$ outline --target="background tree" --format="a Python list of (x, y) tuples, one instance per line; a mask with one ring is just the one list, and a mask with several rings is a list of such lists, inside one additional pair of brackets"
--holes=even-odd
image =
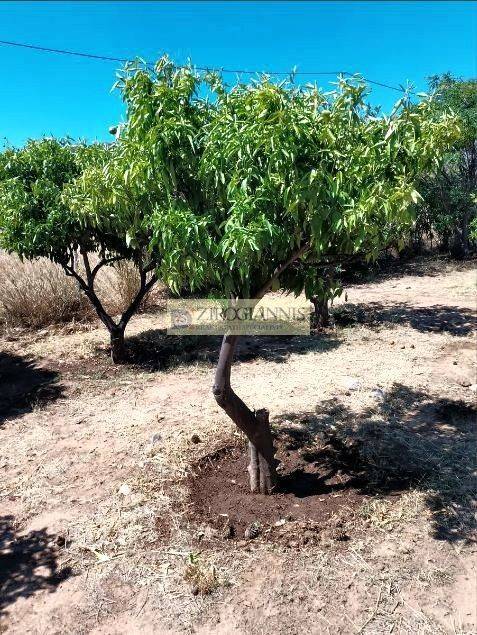
[[(61, 265), (67, 275), (74, 277), (110, 333), (112, 358), (116, 362), (124, 359), (124, 328), (155, 281), (154, 266), (147, 256), (147, 239), (142, 236), (130, 241), (131, 224), (121, 215), (111, 212), (108, 222), (98, 223), (88, 204), (90, 200), (85, 193), (88, 184), (101, 193), (115, 149), (99, 144), (88, 145), (64, 140), (44, 139), (39, 141), (30, 141), (21, 149), (8, 148), (0, 156), (0, 246), (10, 252), (15, 252), (22, 258), (33, 259), (44, 256)], [(101, 268), (129, 258), (138, 266), (140, 277), (140, 288), (135, 298), (117, 321), (105, 309), (95, 290), (95, 280)], [(139, 211), (135, 226), (145, 221)], [(98, 257), (94, 264), (90, 257), (94, 251)]]
[(441, 240), (443, 249), (450, 252), (457, 257), (465, 257), (469, 251), (470, 243), (477, 238), (477, 207), (475, 201), (477, 190), (477, 80), (463, 80), (457, 79), (448, 74), (430, 78), (430, 89), (435, 92), (433, 107), (436, 118), (450, 108), (458, 115), (462, 132), (440, 166), (424, 175), (421, 180), (419, 187), (423, 198), (417, 209), (416, 233), (418, 237), (423, 235), (436, 236)]
[[(216, 73), (202, 78), (191, 69), (176, 69), (165, 59), (153, 71), (146, 68), (131, 69), (121, 86), (126, 95), (134, 95), (135, 109), (130, 111), (129, 127), (137, 131), (137, 142), (153, 152), (164, 187), (153, 217), (153, 244), (160, 262), (158, 273), (173, 289), (194, 288), (223, 297), (260, 299), (271, 289), (316, 296), (318, 276), (306, 276), (307, 263), (319, 268), (360, 253), (372, 258), (394, 238), (400, 238), (412, 222), (411, 204), (419, 199), (414, 182), (422, 170), (438, 163), (440, 152), (457, 134), (453, 118), (446, 114), (430, 118), (432, 105), (428, 100), (411, 109), (404, 97), (389, 117), (374, 117), (364, 101), (366, 89), (360, 80), (340, 81), (334, 95), (324, 95), (315, 87), (297, 88), (288, 83), (274, 84), (265, 77), (246, 85), (226, 87)], [(251, 456), (250, 473), (252, 491), (271, 492), (276, 479), (273, 441), (266, 411), (253, 412), (231, 388), (231, 367), (238, 336), (224, 335), (213, 390), (217, 402), (249, 439)], [(183, 152), (183, 164), (178, 164), (179, 152)]]

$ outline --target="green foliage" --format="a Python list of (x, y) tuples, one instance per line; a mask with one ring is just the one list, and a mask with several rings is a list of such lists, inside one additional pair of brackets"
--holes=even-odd
[[(22, 258), (33, 259), (43, 256), (61, 264), (66, 274), (73, 277), (91, 302), (100, 318), (111, 333), (113, 361), (118, 361), (124, 357), (123, 333), (127, 323), (157, 279), (153, 271), (154, 265), (149, 256), (149, 244), (152, 234), (148, 203), (154, 191), (148, 192), (142, 182), (142, 172), (149, 167), (137, 157), (129, 171), (130, 148), (127, 144), (111, 145), (74, 143), (68, 140), (43, 139), (29, 142), (21, 150), (8, 149), (0, 155), (0, 246), (10, 252), (15, 252)], [(133, 261), (138, 270), (139, 289), (116, 323), (103, 306), (95, 291), (95, 278), (101, 267), (126, 259)], [(91, 251), (96, 253), (94, 264), (89, 260)]]
[(451, 110), (458, 116), (461, 133), (439, 167), (426, 173), (421, 180), (420, 187), (423, 199), (417, 209), (417, 233), (422, 234), (436, 234), (450, 247), (458, 247), (464, 254), (468, 247), (469, 238), (476, 238), (474, 228), (476, 224), (477, 164), (477, 80), (459, 80), (447, 74), (430, 78), (430, 88), (436, 92), (433, 102), (433, 113), (437, 119), (443, 113)]
[[(275, 269), (303, 245), (308, 246), (303, 260), (310, 265), (331, 258), (363, 253), (370, 259), (392, 240), (401, 238), (412, 223), (411, 205), (420, 198), (415, 186), (418, 174), (432, 166), (437, 166), (443, 150), (458, 137), (458, 128), (451, 114), (434, 115), (434, 104), (428, 98), (412, 109), (404, 97), (389, 117), (375, 117), (365, 101), (366, 87), (360, 79), (340, 80), (333, 94), (323, 94), (314, 86), (299, 88), (285, 82), (276, 85), (265, 76), (247, 85), (225, 86), (218, 74), (200, 76), (191, 68), (177, 69), (165, 58), (152, 70), (140, 65), (128, 68), (118, 81), (128, 108), (128, 119), (120, 141), (129, 147), (129, 177), (147, 184), (152, 215), (152, 246), (159, 263), (159, 276), (176, 292), (185, 287), (208, 290), (220, 295), (252, 296), (274, 276)], [(306, 273), (303, 267), (291, 266), (274, 283), (285, 290), (313, 294), (321, 278)]]
[[(63, 263), (75, 247), (98, 250), (104, 257), (119, 256), (156, 266), (156, 274), (176, 293), (185, 288), (221, 296), (253, 297), (266, 284), (298, 293), (304, 290), (309, 297), (325, 291), (318, 264), (360, 254), (373, 259), (389, 242), (401, 238), (412, 223), (411, 207), (420, 197), (414, 186), (421, 171), (437, 167), (443, 151), (458, 138), (458, 128), (452, 114), (437, 111), (435, 103), (427, 98), (411, 108), (405, 96), (388, 117), (378, 117), (366, 104), (366, 85), (358, 78), (337, 81), (335, 92), (324, 94), (315, 86), (297, 87), (288, 82), (274, 83), (266, 76), (246, 84), (226, 86), (218, 74), (199, 74), (192, 68), (177, 68), (165, 57), (152, 69), (140, 63), (130, 64), (120, 73), (117, 84), (127, 107), (127, 121), (113, 147), (44, 140), (27, 144), (22, 150), (8, 150), (0, 156), (0, 214), (2, 247), (29, 258), (43, 255)], [(277, 276), (274, 271), (286, 260), (291, 263)], [(300, 249), (301, 264), (291, 262)]]
[(100, 239), (85, 228), (78, 215), (72, 214), (69, 206), (63, 196), (65, 188), (77, 178), (86, 166), (104, 164), (108, 158), (109, 150), (99, 145), (75, 144), (67, 140), (44, 139), (39, 141), (30, 141), (20, 150), (8, 148), (0, 156), (0, 225), (2, 229), (0, 236), (0, 246), (8, 251), (29, 259), (44, 256), (61, 263), (67, 260), (71, 247), (82, 244), (86, 247), (92, 249), (96, 247)]

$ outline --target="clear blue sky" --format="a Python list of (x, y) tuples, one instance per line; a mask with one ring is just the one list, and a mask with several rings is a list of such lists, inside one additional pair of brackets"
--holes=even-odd
[[(138, 56), (153, 60), (165, 52), (179, 63), (191, 58), (196, 65), (269, 70), (288, 70), (295, 66), (304, 71), (350, 70), (386, 83), (401, 84), (410, 79), (420, 91), (426, 88), (426, 76), (447, 71), (463, 77), (475, 77), (477, 60), (477, 2), (349, 2), (0, 2), (0, 39), (128, 58)], [(118, 93), (110, 93), (117, 64), (0, 46), (0, 63), (2, 70), (0, 109), (0, 136), (17, 145), (31, 137), (68, 135), (90, 139), (109, 139), (108, 127), (122, 119), (123, 109)], [(399, 94), (376, 86), (371, 100), (387, 111)], [(320, 85), (326, 86), (328, 79), (318, 78)]]

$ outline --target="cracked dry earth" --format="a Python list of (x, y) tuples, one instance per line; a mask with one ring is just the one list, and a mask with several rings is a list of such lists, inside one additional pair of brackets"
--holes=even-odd
[(268, 407), (282, 464), (282, 490), (272, 497), (252, 496), (246, 492), (244, 442), (213, 401), (210, 389), (219, 340), (212, 338), (191, 341), (163, 336), (161, 315), (139, 315), (129, 329), (132, 364), (114, 368), (107, 359), (104, 332), (99, 326), (6, 333), (0, 343), (0, 471), (0, 631), (18, 634), (122, 633), (321, 634), (470, 634), (476, 632), (475, 429), (476, 340), (475, 268), (437, 261), (419, 261), (378, 279), (348, 288), (346, 297), (335, 306), (336, 326), (314, 337), (244, 339), (232, 377), (236, 390), (253, 408)]

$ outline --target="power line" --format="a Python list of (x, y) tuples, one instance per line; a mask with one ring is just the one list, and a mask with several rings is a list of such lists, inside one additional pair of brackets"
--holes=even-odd
[(0, 44), (4, 45), (24, 48), (36, 50), (45, 52), (69, 55), (106, 61), (112, 61), (126, 63), (131, 60), (123, 58), (110, 57), (106, 56), (80, 52), (46, 47), (41, 46), (9, 41), (0, 40)]
[[(195, 66), (197, 70), (206, 72), (215, 70), (224, 73), (256, 75), (254, 74), (264, 74), (272, 76), (287, 76), (291, 75), (310, 76), (328, 76), (345, 75), (351, 77), (355, 74), (345, 71), (289, 71), (285, 72), (279, 71), (265, 71), (204, 67)], [(75, 51), (60, 49), (10, 41), (0, 40), (0, 45), (24, 48), (50, 53), (67, 55), (104, 61), (126, 63), (131, 61), (129, 59)], [(404, 88), (390, 85), (382, 82), (371, 80), (363, 76), (368, 83), (393, 90), (399, 92), (407, 92)], [(149, 66), (154, 66), (154, 62), (144, 61)], [(179, 69), (185, 66), (176, 65)]]

